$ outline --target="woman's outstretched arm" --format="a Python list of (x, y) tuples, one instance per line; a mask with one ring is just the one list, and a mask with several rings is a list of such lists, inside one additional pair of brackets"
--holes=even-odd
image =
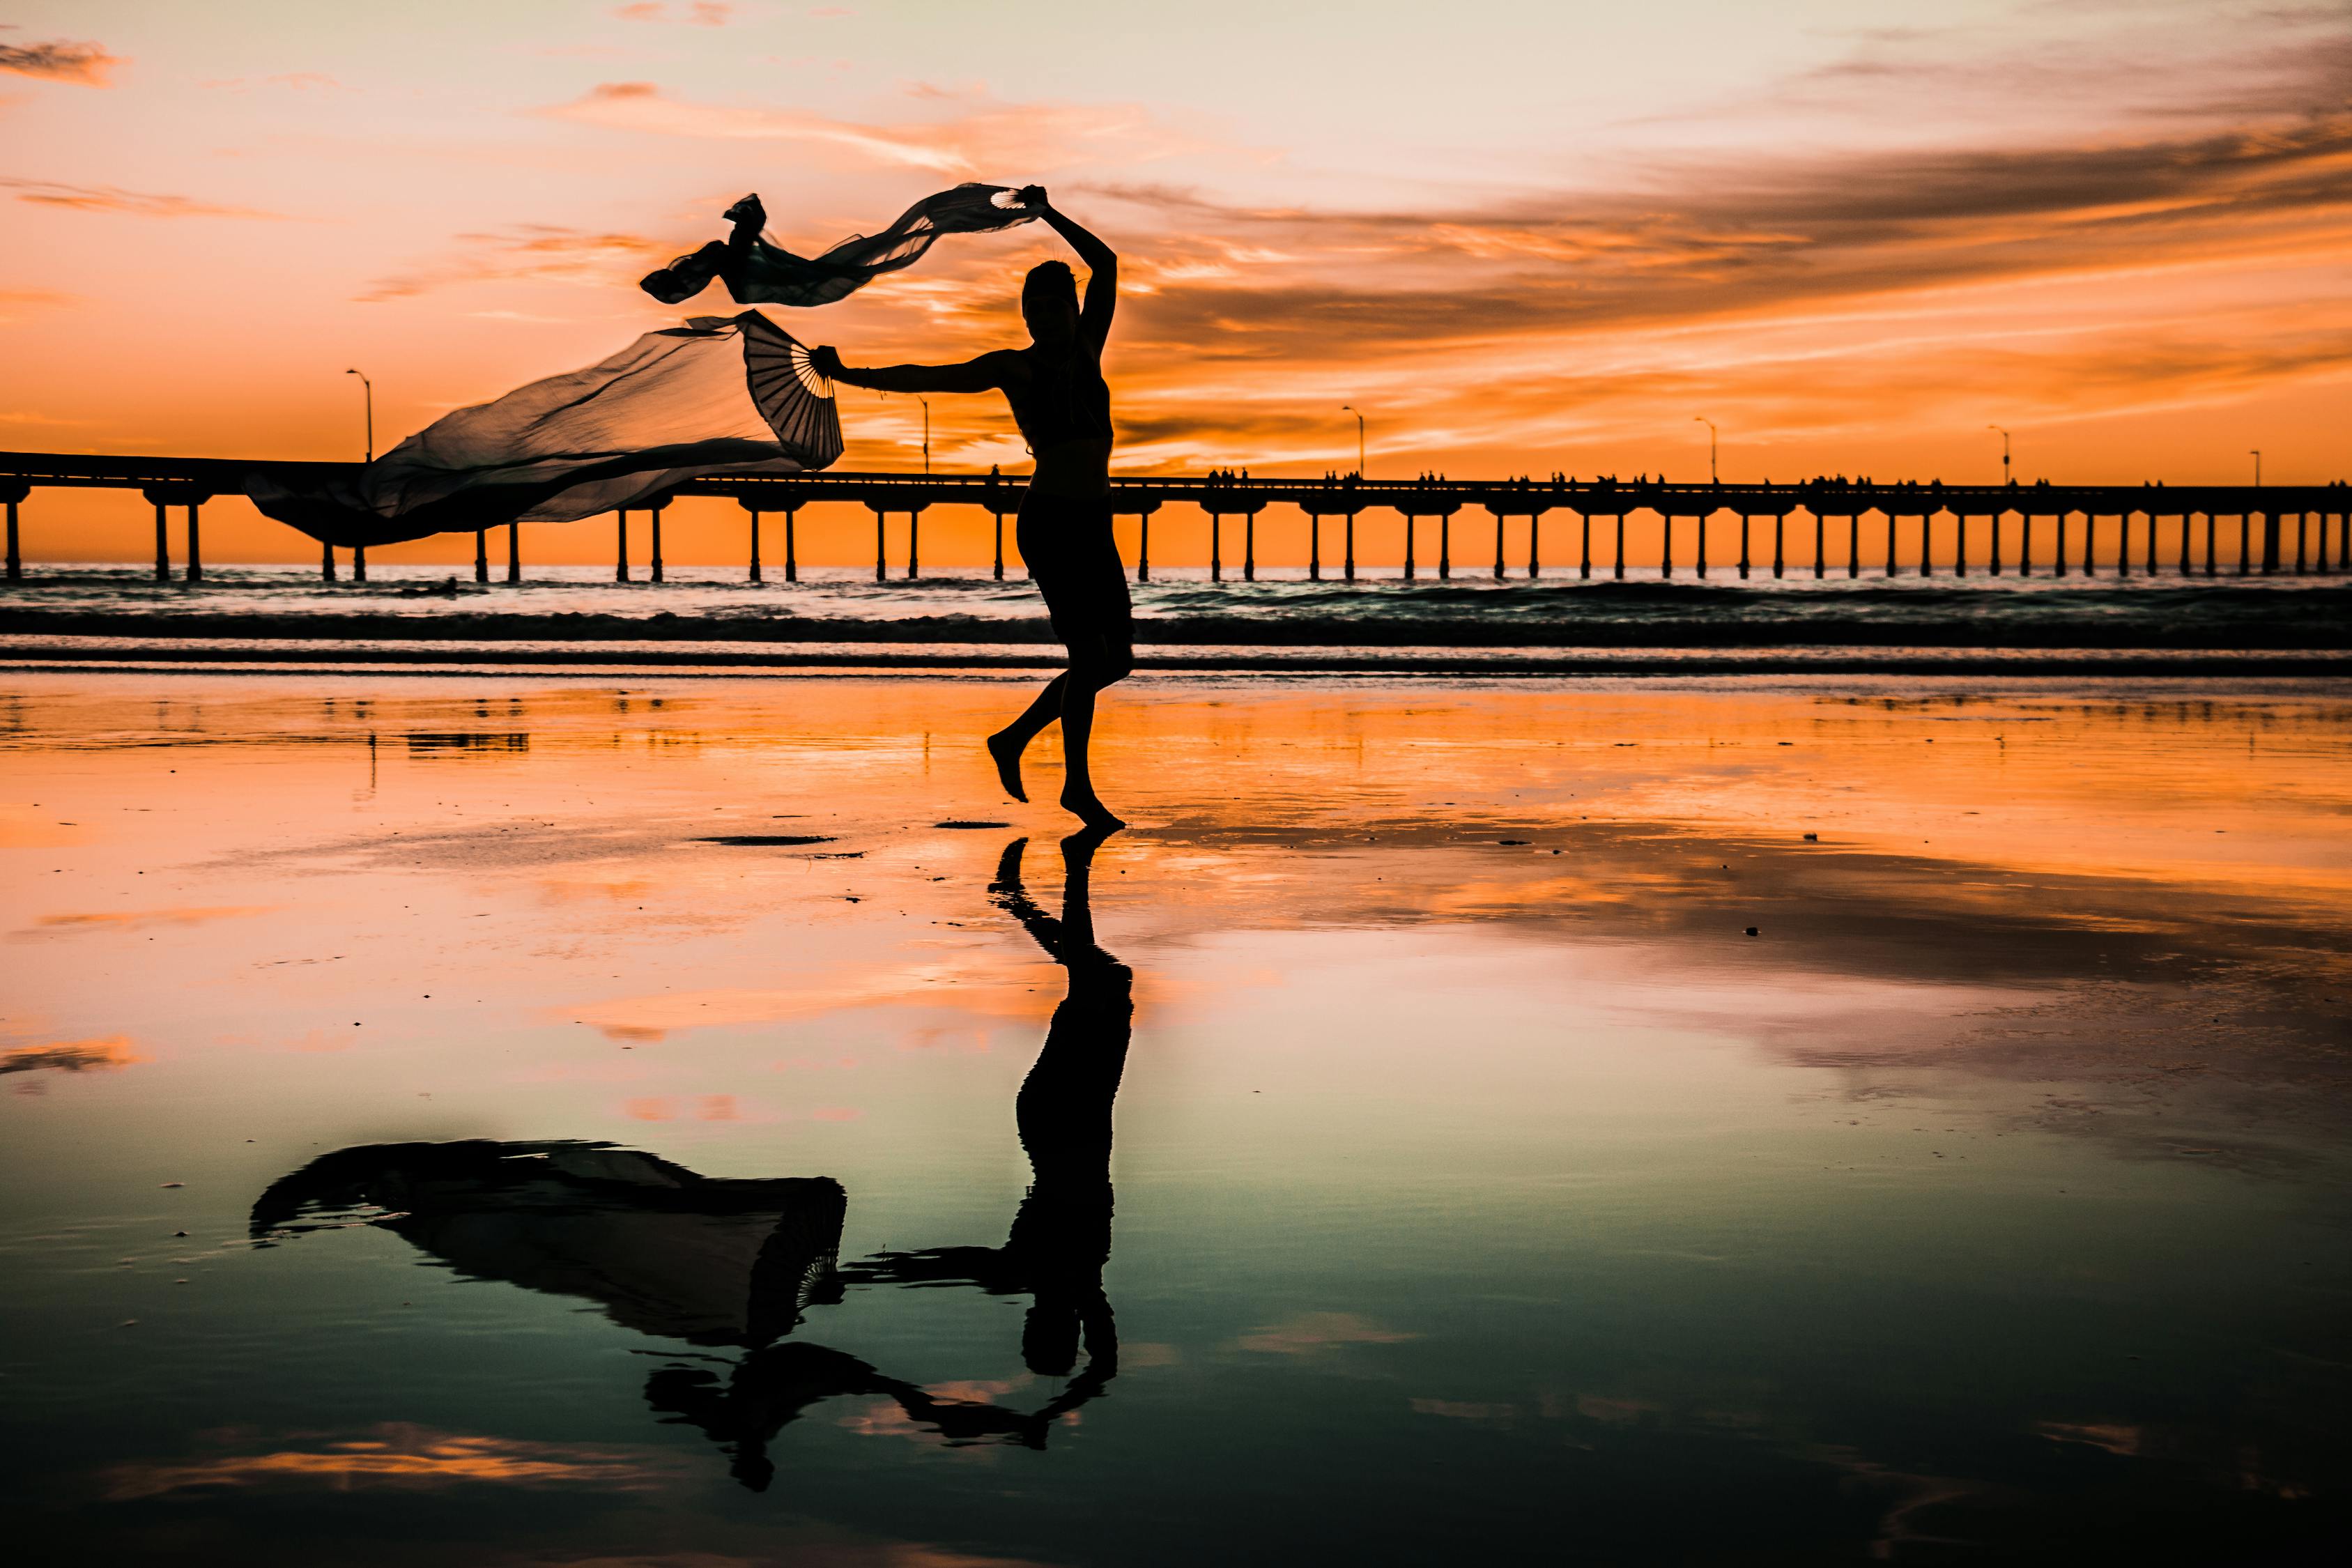
[(1081, 317), (1081, 326), (1097, 353), (1105, 343), (1116, 306), (1118, 260), (1115, 252), (1097, 236), (1053, 206), (1044, 186), (1024, 186), (1017, 194), (1024, 206), (1036, 208), (1045, 221), (1067, 241), (1090, 270)]
[(834, 348), (820, 347), (811, 350), (811, 363), (823, 376), (852, 385), (885, 392), (913, 393), (977, 393), (1002, 387), (1007, 362), (1016, 357), (1005, 350), (993, 352), (958, 365), (906, 365), (864, 368), (845, 366)]

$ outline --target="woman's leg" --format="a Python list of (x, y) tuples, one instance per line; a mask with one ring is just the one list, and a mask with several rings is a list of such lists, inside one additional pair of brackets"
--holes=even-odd
[(1005, 728), (989, 736), (986, 743), (998, 769), (1002, 784), (1013, 800), (1027, 802), (1020, 768), (1022, 755), (1034, 736), (1062, 715), (1064, 695), (1068, 683), (1066, 673), (1051, 679), (1024, 711)]
[(1091, 648), (1072, 647), (1073, 658), (1062, 700), (1061, 723), (1066, 773), (1059, 803), (1091, 826), (1114, 830), (1126, 825), (1101, 802), (1091, 781), (1090, 743), (1096, 693), (1130, 673), (1131, 653), (1103, 637)]

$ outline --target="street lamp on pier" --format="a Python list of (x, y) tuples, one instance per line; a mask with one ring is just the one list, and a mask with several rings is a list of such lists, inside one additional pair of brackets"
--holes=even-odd
[(2262, 452), (2258, 449), (2250, 449), (2250, 454), (2254, 459), (2254, 484), (2258, 489), (2262, 484), (2261, 475), (2261, 467)]
[(1710, 483), (1719, 482), (1717, 471), (1717, 452), (1718, 441), (1717, 426), (1714, 422), (1702, 416), (1694, 416), (1695, 421), (1706, 425), (1709, 431)]
[(345, 374), (356, 376), (362, 381), (363, 390), (365, 429), (365, 461), (373, 463), (373, 430), (372, 382), (365, 374), (355, 369), (347, 369)]
[(2005, 487), (2011, 481), (2011, 434), (2007, 429), (1997, 425), (1988, 425), (1987, 428), (2000, 433), (2003, 438), (2002, 458), (2003, 469), (2003, 483)]
[(1365, 478), (1365, 431), (1364, 416), (1350, 405), (1341, 405), (1341, 410), (1354, 415), (1359, 424), (1359, 464), (1357, 474), (1360, 479)]
[(921, 404), (923, 412), (923, 430), (922, 451), (925, 474), (930, 474), (929, 416), (928, 400), (918, 394), (918, 401)]

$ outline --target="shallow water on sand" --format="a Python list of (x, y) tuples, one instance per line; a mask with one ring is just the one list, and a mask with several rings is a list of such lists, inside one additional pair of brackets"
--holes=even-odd
[(1413, 685), (1150, 677), (1108, 700), (1097, 765), (1136, 828), (1066, 860), (1056, 813), (1001, 799), (976, 742), (1027, 689), (995, 678), (631, 680), (9, 675), (0, 692), (0, 1415), (13, 1540), (37, 1562), (847, 1563), (1546, 1561), (2263, 1560), (2342, 1535), (2350, 1378), (2352, 702), (2291, 683), (1726, 681)]

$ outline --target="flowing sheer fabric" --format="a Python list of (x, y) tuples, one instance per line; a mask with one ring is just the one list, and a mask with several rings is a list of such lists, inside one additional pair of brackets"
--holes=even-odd
[(247, 481), (247, 494), (264, 513), (332, 545), (380, 545), (520, 521), (563, 522), (647, 502), (682, 481), (718, 473), (784, 473), (825, 468), (840, 457), (844, 443), (831, 385), (814, 372), (802, 345), (755, 310), (732, 317), (697, 317), (680, 327), (646, 333), (627, 348), (595, 365), (528, 384), (494, 401), (448, 414), (352, 475), (320, 479), (294, 467), (258, 469)]
[(642, 280), (641, 287), (665, 302), (678, 303), (698, 292), (716, 276), (723, 279), (737, 303), (810, 307), (838, 301), (881, 274), (911, 266), (941, 235), (995, 231), (1034, 219), (1034, 210), (1002, 204), (1012, 197), (1012, 188), (971, 182), (919, 200), (878, 235), (850, 237), (815, 258), (800, 258), (761, 237), (739, 252), (719, 242), (683, 257)]

